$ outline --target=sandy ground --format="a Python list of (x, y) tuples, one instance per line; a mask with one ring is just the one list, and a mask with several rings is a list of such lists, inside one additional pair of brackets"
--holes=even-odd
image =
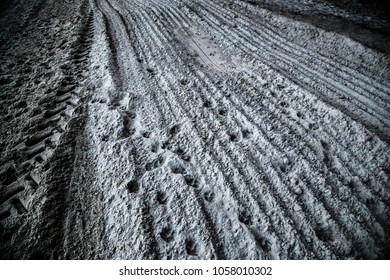
[[(0, 258), (5, 259), (384, 259), (390, 257), (390, 183), (390, 118), (389, 23), (377, 12), (366, 11), (359, 5), (344, 8), (329, 1), (287, 1), (157, 0), (34, 0), (28, 1), (15, 0), (6, 2), (0, 13)], [(333, 24), (321, 24), (327, 17)]]

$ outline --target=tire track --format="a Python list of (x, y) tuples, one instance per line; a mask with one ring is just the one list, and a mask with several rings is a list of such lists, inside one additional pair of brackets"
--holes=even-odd
[[(380, 91), (383, 90), (387, 91), (389, 94), (389, 89), (390, 83), (383, 79), (378, 79), (376, 75), (377, 73), (373, 72), (366, 67), (366, 65), (357, 65), (355, 61), (346, 60), (337, 56), (333, 57), (327, 57), (327, 53), (321, 53), (321, 59), (325, 64), (330, 64), (338, 70), (338, 67), (344, 67), (346, 70), (346, 72), (350, 72), (350, 77), (356, 76), (360, 79), (365, 80), (365, 85), (376, 89)], [(257, 18), (261, 14), (257, 13), (255, 8), (251, 12), (256, 14), (257, 16), (248, 17), (244, 15), (243, 17), (248, 20), (256, 22), (260, 26), (262, 25), (266, 27), (269, 32), (280, 39), (281, 41), (285, 40), (287, 44), (300, 50), (305, 52), (305, 49), (297, 45), (293, 44), (289, 42), (288, 37), (280, 33), (274, 32), (272, 25), (266, 21), (261, 21)], [(388, 94), (384, 95), (380, 92), (377, 93), (382, 95), (388, 99)], [(229, 9), (231, 13), (234, 13), (234, 10)], [(366, 73), (359, 72), (365, 69)], [(312, 51), (308, 50), (308, 53), (313, 53)], [(344, 72), (341, 68), (339, 72)], [(353, 64), (353, 68), (349, 67)], [(358, 78), (355, 82), (359, 82)], [(236, 4), (243, 4), (240, 2)], [(348, 62), (348, 65), (345, 63)]]
[[(284, 55), (281, 60), (276, 57), (271, 61), (267, 57), (263, 56), (256, 52), (257, 47), (252, 44), (248, 39), (243, 38), (241, 39), (239, 36), (232, 32), (228, 33), (216, 24), (207, 18), (203, 18), (204, 21), (207, 22), (225, 37), (231, 40), (229, 37), (231, 35), (235, 36), (236, 40), (245, 40), (244, 44), (238, 45), (233, 41), (231, 41), (233, 45), (239, 49), (242, 49), (247, 55), (251, 55), (264, 61), (269, 61), (270, 67), (275, 69), (290, 79), (293, 78), (295, 83), (305, 88), (307, 88), (310, 93), (314, 88), (314, 92), (323, 92), (325, 91), (321, 88), (325, 85), (316, 85), (315, 87), (311, 85), (307, 81), (294, 79), (294, 73), (303, 73), (292, 64), (278, 66), (281, 62), (285, 60), (290, 61)], [(365, 124), (369, 128), (374, 131), (379, 131), (374, 125), (368, 123), (359, 116), (353, 112), (348, 109), (343, 105), (335, 100), (329, 98), (322, 94), (320, 95), (316, 94), (320, 99), (345, 113), (353, 119), (359, 122)], [(377, 135), (383, 140), (387, 141), (387, 136), (383, 135), (383, 131), (381, 128)], [(359, 114), (362, 115), (367, 114), (364, 108), (364, 103), (361, 103), (361, 105), (354, 105), (362, 107)], [(338, 95), (337, 90), (336, 92), (332, 84), (327, 89), (334, 93), (334, 94)], [(381, 126), (386, 124), (383, 123), (382, 117), (375, 117), (377, 123), (382, 123)], [(247, 45), (251, 46), (251, 49), (245, 46)], [(386, 111), (383, 113), (387, 115)], [(274, 54), (268, 54), (272, 56)], [(265, 43), (260, 42), (261, 44)]]
[[(10, 90), (18, 101), (17, 106), (10, 111), (18, 112), (10, 140), (6, 148), (11, 155), (1, 166), (5, 180), (0, 186), (1, 238), (1, 257), (21, 259), (38, 258), (60, 258), (63, 235), (63, 225), (66, 206), (63, 202), (68, 189), (73, 168), (75, 137), (82, 129), (85, 121), (84, 108), (81, 100), (85, 97), (84, 82), (94, 29), (93, 15), (83, 1), (66, 8), (76, 13), (84, 13), (85, 17), (73, 26), (64, 24), (55, 9), (64, 9), (63, 4), (53, 3), (46, 5), (49, 1), (35, 1), (31, 6), (21, 7), (20, 16), (29, 13), (23, 20), (32, 19), (23, 28), (20, 38), (14, 39), (14, 55), (10, 57), (9, 62), (14, 64), (15, 69), (29, 67), (24, 72), (25, 77)], [(24, 64), (25, 58), (18, 48), (21, 46), (29, 50), (29, 63)], [(54, 22), (47, 15), (59, 18)], [(60, 180), (57, 172), (52, 170), (57, 169), (61, 171)], [(54, 64), (56, 68), (56, 75), (53, 74)], [(33, 234), (34, 244), (30, 241)], [(52, 33), (48, 31), (56, 27)], [(15, 71), (15, 79), (19, 74)]]
[[(9, 178), (6, 183), (2, 188), (1, 192), (5, 192), (1, 204), (9, 200), (16, 209), (18, 214), (23, 214), (29, 211), (22, 201), (16, 195), (27, 189), (23, 185), (23, 181), (34, 182), (33, 176), (34, 171), (44, 165), (50, 158), (59, 143), (59, 139), (61, 135), (68, 131), (67, 126), (68, 122), (77, 114), (80, 107), (78, 103), (80, 99), (74, 91), (80, 85), (69, 76), (65, 76), (60, 82), (58, 88), (53, 92), (49, 91), (44, 97), (39, 100), (40, 113), (35, 119), (31, 126), (26, 128), (31, 136), (25, 138), (23, 142), (16, 146), (13, 160), (14, 164), (4, 164), (5, 172), (4, 176)], [(71, 62), (75, 65), (81, 64), (76, 54), (82, 53), (82, 57), (88, 58), (88, 54), (90, 47), (90, 38), (93, 32), (93, 15), (91, 12), (84, 24), (80, 29), (78, 48), (76, 45), (74, 50), (75, 56)], [(74, 72), (81, 73), (85, 70), (81, 68)], [(34, 12), (37, 14), (41, 11), (39, 9)], [(8, 207), (1, 205), (1, 207)]]
[[(360, 124), (364, 124), (385, 140), (389, 124), (387, 82), (374, 77), (364, 65), (359, 69), (338, 57), (334, 59), (288, 41), (288, 36), (272, 30), (272, 24), (262, 18), (253, 19), (256, 10), (246, 12), (223, 7), (221, 1), (144, 1), (95, 1), (104, 18), (103, 28), (111, 54), (111, 74), (115, 81), (114, 92), (109, 92), (110, 102), (109, 108), (121, 123), (117, 141), (119, 147), (130, 147), (130, 166), (121, 168), (110, 175), (130, 167), (131, 180), (126, 183), (129, 195), (124, 198), (117, 196), (117, 203), (132, 212), (140, 208), (132, 222), (139, 221), (145, 258), (213, 258), (298, 259), (379, 258), (385, 256), (389, 234), (388, 211), (388, 194), (382, 186), (389, 182), (386, 173), (377, 172), (389, 163), (381, 153), (387, 150), (387, 145), (366, 131)], [(230, 60), (243, 68), (222, 68), (218, 62), (234, 54), (238, 58)], [(110, 227), (118, 230), (109, 236), (117, 236), (124, 243), (126, 233), (134, 233), (114, 224)], [(371, 140), (355, 143), (359, 133), (371, 135)], [(218, 60), (209, 56), (208, 43), (213, 44)], [(55, 117), (57, 113), (55, 107), (43, 113), (50, 118)], [(379, 160), (368, 162), (360, 149)], [(113, 159), (129, 156), (119, 149)], [(197, 219), (197, 228), (182, 219)], [(33, 155), (43, 149), (39, 145), (29, 152)], [(110, 204), (108, 213), (116, 213), (115, 204)], [(191, 48), (200, 54), (199, 60), (194, 58)], [(237, 25), (227, 30), (232, 18)], [(0, 216), (9, 215), (6, 208)], [(136, 205), (125, 207), (131, 200)], [(129, 255), (140, 256), (136, 250)], [(341, 123), (344, 114), (349, 116)], [(106, 141), (116, 137), (107, 136)]]
[[(171, 111), (173, 111), (172, 109)], [(221, 256), (220, 255), (220, 257), (221, 257)], [(223, 256), (222, 257), (223, 259)]]
[[(198, 196), (194, 191), (195, 197), (196, 199), (199, 204), (204, 217), (206, 222), (206, 227), (209, 229), (211, 238), (212, 238), (216, 253), (218, 259), (225, 259), (225, 256), (222, 248), (219, 241), (217, 241), (216, 232), (216, 231), (210, 222), (210, 217), (208, 213), (205, 209), (205, 207), (199, 198), (199, 194)], [(169, 104), (169, 109), (165, 111), (168, 112), (175, 112), (172, 107)], [(148, 58), (151, 56), (146, 54), (145, 55), (144, 50), (140, 51), (143, 53), (143, 57)], [(176, 117), (172, 118), (175, 119), (179, 119)], [(146, 44), (144, 45), (150, 45), (148, 44), (144, 43)], [(162, 88), (161, 91), (163, 91)]]
[[(314, 56), (320, 62), (332, 67), (331, 69), (328, 68), (327, 75), (334, 75), (346, 83), (351, 85), (357, 89), (363, 88), (371, 93), (382, 95), (383, 101), (388, 103), (389, 99), (389, 93), (390, 93), (388, 85), (384, 80), (377, 80), (377, 83), (373, 84), (367, 77), (367, 75), (358, 75), (360, 79), (367, 80), (366, 84), (362, 81), (355, 79), (356, 72), (346, 66), (344, 70), (339, 68), (340, 66), (330, 59), (294, 44), (289, 42), (289, 40), (281, 34), (276, 33), (272, 28), (268, 22), (260, 22), (260, 18), (250, 18), (245, 15), (238, 17), (238, 13), (233, 10), (229, 10), (219, 5), (215, 4), (216, 9), (220, 11), (223, 10), (229, 14), (234, 14), (229, 18), (237, 18), (238, 21), (257, 34), (261, 29), (265, 37), (264, 39), (271, 39), (271, 41), (263, 40), (266, 42), (275, 42), (287, 52), (292, 52), (296, 55), (294, 57), (309, 56), (302, 59), (302, 63), (311, 62), (309, 58)], [(313, 65), (307, 65), (307, 66), (322, 70), (314, 62)], [(249, 20), (258, 24), (248, 25)], [(339, 76), (344, 73), (348, 73), (348, 76)], [(373, 93), (371, 89), (377, 90)], [(374, 76), (372, 72), (369, 76)], [(359, 93), (365, 95), (363, 91)], [(360, 82), (360, 85), (356, 84)], [(215, 8), (214, 13), (215, 15)]]
[[(365, 63), (369, 56), (382, 63), (374, 51), (363, 54), (364, 47), (344, 58), (342, 49), (336, 48), (327, 53), (313, 45), (306, 48), (285, 32), (294, 32), (299, 25), (266, 11), (235, 1), (97, 0), (79, 2), (70, 0), (66, 4), (77, 5), (78, 16), (36, 22), (44, 37), (68, 22), (77, 26), (71, 44), (66, 40), (48, 48), (48, 56), (70, 49), (69, 56), (51, 75), (46, 60), (36, 69), (28, 60), (17, 81), (4, 75), (0, 79), (5, 108), (0, 108), (0, 117), (8, 123), (14, 117), (27, 116), (28, 124), (20, 129), (27, 137), (12, 137), (14, 145), (0, 162), (0, 221), (1, 251), (29, 258), (227, 259), (375, 259), (388, 257), (390, 236), (390, 194), (388, 190), (390, 163), (388, 155), (390, 82), (380, 76), (374, 77), (374, 62)], [(24, 24), (38, 4), (37, 16), (51, 10), (56, 1), (39, 0), (26, 5)], [(24, 82), (35, 96), (36, 109), (29, 111), (30, 99), (22, 100), (13, 94)], [(37, 190), (43, 198), (35, 216), (30, 216), (30, 205), (23, 200)], [(305, 31), (322, 32), (312, 27), (299, 31), (304, 43), (311, 38)], [(18, 214), (35, 225), (30, 228), (23, 222), (15, 222)], [(57, 34), (44, 45), (57, 41)], [(335, 42), (345, 42), (335, 33)], [(13, 66), (7, 64), (3, 69), (12, 70)], [(41, 82), (50, 81), (52, 85), (46, 86)]]
[[(274, 117), (277, 117), (277, 114), (275, 114)], [(304, 135), (305, 135), (305, 133), (301, 133)], [(249, 89), (248, 92), (251, 92)], [(214, 90), (217, 91), (217, 90), (218, 89)], [(281, 151), (281, 149), (278, 150)], [(268, 112), (271, 113), (273, 112)], [(308, 141), (307, 143), (309, 143)]]

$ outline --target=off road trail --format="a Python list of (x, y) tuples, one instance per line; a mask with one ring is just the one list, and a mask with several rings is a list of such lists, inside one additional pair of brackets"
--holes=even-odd
[[(390, 257), (390, 60), (386, 40), (375, 40), (390, 30), (390, 23), (378, 17), (369, 16), (333, 5), (330, 1), (292, 1), (282, 9), (265, 1), (173, 0), (38, 0), (30, 1), (8, 0), (0, 14), (0, 181), (0, 258), (5, 259), (360, 259), (382, 259)], [(326, 30), (312, 22), (301, 20), (306, 14), (351, 22), (351, 26), (372, 25), (363, 32), (372, 32), (373, 40), (359, 40), (337, 31)], [(296, 8), (300, 18), (294, 18)]]

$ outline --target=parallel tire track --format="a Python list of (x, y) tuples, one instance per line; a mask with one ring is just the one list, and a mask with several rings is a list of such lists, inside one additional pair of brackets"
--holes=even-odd
[[(341, 50), (330, 55), (317, 46), (306, 48), (289, 39), (287, 32), (296, 30), (298, 23), (285, 21), (258, 8), (239, 1), (93, 0), (83, 2), (80, 13), (89, 15), (82, 21), (68, 64), (61, 67), (66, 74), (54, 89), (49, 89), (39, 99), (40, 110), (34, 110), (25, 131), (30, 137), (21, 139), (7, 158), (1, 160), (0, 179), (0, 222), (12, 221), (14, 213), (25, 214), (28, 210), (19, 197), (42, 184), (39, 170), (53, 158), (53, 178), (47, 182), (49, 198), (44, 207), (50, 220), (56, 213), (58, 217), (41, 226), (47, 242), (32, 255), (59, 258), (196, 259), (379, 259), (390, 257), (390, 191), (386, 187), (389, 183), (390, 82), (374, 75), (372, 65), (358, 65), (366, 58), (364, 53), (354, 61)], [(79, 126), (87, 126), (82, 141), (81, 150), (75, 153), (75, 136), (81, 130), (74, 118), (81, 115)], [(78, 83), (87, 68), (90, 76), (89, 92)], [(12, 235), (18, 231), (10, 228), (4, 235), (4, 244), (12, 244)], [(36, 7), (37, 15), (44, 7), (41, 0)], [(23, 110), (26, 104), (19, 102), (13, 107)], [(2, 80), (6, 89), (10, 83), (5, 76)], [(274, 29), (276, 19), (284, 29)], [(67, 165), (65, 174), (61, 173), (61, 164)], [(16, 101), (10, 97), (6, 104)], [(66, 135), (66, 144), (61, 140)]]
[[(134, 66), (149, 80), (146, 84), (142, 79), (132, 82), (145, 88), (144, 94), (151, 96), (166, 129), (176, 123), (184, 123), (180, 137), (169, 140), (166, 152), (175, 152), (172, 145), (185, 146), (192, 159), (188, 170), (197, 170), (196, 178), (202, 182), (215, 182), (214, 191), (224, 192), (224, 188), (228, 189), (230, 198), (236, 205), (236, 218), (225, 216), (228, 220), (242, 224), (240, 239), (254, 240), (262, 258), (343, 258), (354, 257), (373, 258), (385, 255), (389, 232), (387, 223), (388, 194), (374, 190), (388, 180), (382, 176), (368, 178), (367, 171), (379, 168), (367, 162), (358, 149), (344, 145), (344, 139), (348, 134), (332, 127), (341, 114), (330, 118), (333, 123), (321, 124), (321, 114), (328, 113), (335, 108), (351, 117), (348, 122), (371, 122), (380, 124), (379, 131), (386, 131), (389, 117), (388, 112), (389, 89), (386, 81), (374, 83), (368, 72), (354, 70), (338, 58), (334, 60), (285, 41), (285, 37), (274, 32), (269, 24), (264, 25), (260, 19), (251, 24), (251, 18), (245, 14), (237, 20), (238, 26), (231, 30), (224, 29), (220, 23), (238, 16), (239, 12), (223, 7), (219, 3), (199, 1), (202, 13), (195, 12), (190, 18), (186, 14), (192, 4), (173, 3), (165, 1), (133, 1), (128, 3), (118, 0), (105, 4), (107, 21), (113, 14), (120, 31), (111, 33), (126, 37), (109, 39), (111, 48), (118, 56), (117, 68), (126, 67), (118, 59), (126, 53), (123, 46), (132, 46), (132, 55), (137, 58)], [(193, 30), (206, 28), (210, 32), (228, 38), (220, 47), (229, 52), (233, 49), (241, 50), (243, 55), (264, 61), (267, 66), (249, 70), (242, 75), (226, 72), (215, 64), (215, 71), (198, 67), (200, 62), (191, 60), (189, 45), (175, 35), (179, 29), (207, 57), (207, 51), (187, 29)], [(240, 247), (227, 249), (226, 244), (238, 239), (221, 226), (221, 216), (213, 203), (205, 202), (199, 189), (194, 187), (193, 195), (211, 239), (217, 258), (233, 258), (232, 252)], [(319, 125), (323, 130), (310, 132), (304, 119), (290, 114), (285, 104), (293, 103), (302, 112), (308, 103), (301, 105), (297, 100), (302, 93), (284, 96), (293, 90), (289, 84), (290, 79), (296, 81), (294, 88), (301, 88), (332, 106), (306, 112), (311, 124)], [(271, 77), (264, 76), (260, 79), (252, 76), (260, 70), (268, 71), (268, 66), (287, 79), (281, 85), (266, 87), (272, 96), (264, 95), (259, 99), (256, 83)], [(284, 241), (290, 237), (288, 232), (296, 232), (297, 236), (293, 247), (285, 247)], [(363, 119), (346, 109), (344, 102), (363, 112)], [(349, 98), (340, 102), (333, 98), (341, 94)], [(208, 164), (204, 163), (199, 153), (207, 154)], [(284, 137), (282, 131), (288, 131), (291, 141)], [(209, 177), (210, 168), (219, 179)], [(378, 201), (378, 206), (366, 202), (370, 199)], [(291, 172), (298, 172), (297, 178), (292, 180)], [(166, 230), (163, 237), (168, 240), (170, 231)], [(260, 231), (266, 224), (269, 230), (265, 233)], [(299, 75), (307, 77), (300, 81), (295, 80)], [(345, 193), (350, 194), (350, 200), (345, 200)], [(325, 97), (325, 93), (332, 93), (333, 97)], [(264, 222), (253, 223), (258, 218)], [(181, 219), (178, 215), (169, 219)], [(321, 67), (327, 63), (326, 71)], [(114, 46), (117, 41), (122, 47)], [(352, 74), (357, 77), (348, 79)]]

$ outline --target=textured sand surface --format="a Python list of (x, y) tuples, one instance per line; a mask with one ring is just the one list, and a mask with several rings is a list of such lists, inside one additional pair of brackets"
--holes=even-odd
[[(387, 40), (376, 45), (374, 38), (387, 37), (390, 24), (379, 16), (362, 14), (361, 10), (345, 9), (324, 1), (280, 1), (152, 0), (35, 0), (29, 1), (13, 0), (0, 13), (0, 258), (5, 259), (351, 259), (382, 259), (390, 257), (390, 183), (390, 72)], [(344, 32), (342, 26), (325, 27), (314, 20), (305, 20), (310, 14), (321, 19), (338, 17), (354, 26)], [(356, 37), (350, 35), (358, 26), (371, 24), (373, 29), (363, 29)]]

